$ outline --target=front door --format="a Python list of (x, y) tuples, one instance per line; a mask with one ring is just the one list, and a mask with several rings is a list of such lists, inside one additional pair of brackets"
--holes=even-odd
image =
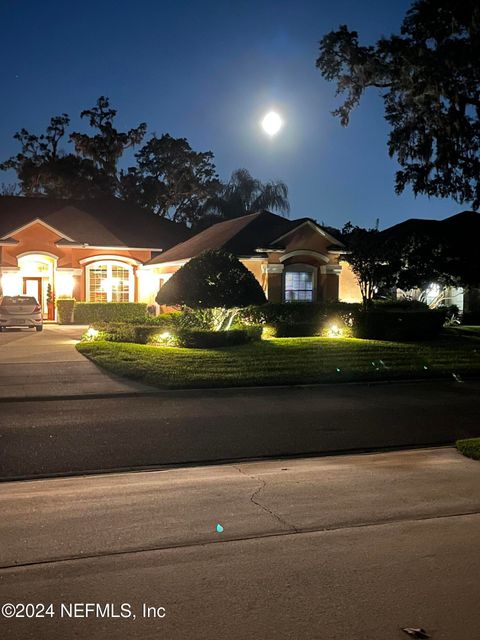
[(43, 312), (42, 286), (42, 278), (38, 277), (23, 277), (23, 291), (24, 295), (30, 296), (35, 298), (42, 308)]

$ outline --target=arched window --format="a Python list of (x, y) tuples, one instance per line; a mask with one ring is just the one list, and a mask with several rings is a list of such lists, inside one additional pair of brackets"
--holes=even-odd
[(125, 263), (118, 261), (109, 260), (107, 261), (99, 261), (89, 264), (86, 268), (86, 296), (88, 302), (134, 302), (134, 282), (133, 267)]
[(306, 302), (313, 302), (315, 298), (316, 281), (315, 276), (316, 268), (306, 264), (295, 264), (286, 266), (284, 272), (284, 301), (287, 302), (301, 301)]

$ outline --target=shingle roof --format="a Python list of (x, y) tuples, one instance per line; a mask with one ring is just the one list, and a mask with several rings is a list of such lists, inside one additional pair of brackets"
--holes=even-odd
[(157, 264), (185, 260), (194, 257), (207, 250), (218, 249), (223, 249), (241, 257), (258, 255), (258, 249), (279, 249), (283, 246), (282, 242), (275, 241), (304, 223), (309, 219), (290, 220), (267, 211), (262, 211), (230, 220), (218, 223), (193, 236), (175, 247), (151, 260), (149, 264)]
[[(13, 232), (38, 218), (71, 239), (73, 243), (123, 248), (129, 247), (135, 248), (168, 249), (189, 236), (189, 230), (184, 226), (161, 218), (114, 197), (107, 197), (85, 200), (67, 200), (33, 197), (0, 196), (0, 238), (7, 237)], [(72, 244), (68, 241), (60, 241), (65, 245)]]

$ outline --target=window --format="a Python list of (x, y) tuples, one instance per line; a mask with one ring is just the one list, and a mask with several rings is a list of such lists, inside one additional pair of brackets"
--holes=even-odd
[(284, 282), (285, 286), (284, 291), (284, 298), (286, 302), (297, 301), (313, 302), (314, 286), (314, 275), (313, 270), (287, 270), (285, 273), (285, 278)]
[(87, 267), (87, 298), (89, 302), (128, 302), (133, 301), (134, 295), (133, 272), (132, 267), (125, 264), (113, 262), (105, 262), (101, 263), (97, 262)]

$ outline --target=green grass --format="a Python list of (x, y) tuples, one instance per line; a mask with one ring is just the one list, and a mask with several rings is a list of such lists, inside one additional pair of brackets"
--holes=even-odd
[(466, 439), (457, 441), (456, 444), (457, 449), (465, 456), (476, 460), (480, 460), (480, 437), (478, 438)]
[(284, 338), (213, 350), (163, 348), (133, 344), (104, 342), (80, 343), (76, 347), (84, 355), (111, 372), (153, 385), (165, 388), (225, 387), (236, 386), (293, 384), (363, 380), (384, 380), (480, 374), (480, 339), (449, 334), (440, 340), (422, 343), (399, 343), (352, 339), (306, 338)]

